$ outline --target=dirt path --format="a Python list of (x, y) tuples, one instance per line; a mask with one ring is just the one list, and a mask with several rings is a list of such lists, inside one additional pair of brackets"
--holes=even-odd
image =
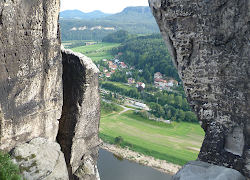
[(128, 108), (124, 106), (120, 105), (118, 105), (124, 109), (123, 111), (119, 112), (119, 115), (125, 113), (127, 111), (132, 110), (132, 108)]
[(114, 145), (106, 144), (108, 143), (103, 143), (100, 147), (118, 156), (128, 160), (133, 161), (140, 164), (151, 167), (159, 171), (172, 175), (177, 173), (177, 172), (181, 167), (181, 166), (170, 163), (164, 160), (159, 160), (154, 158), (150, 156), (146, 156), (136, 152), (132, 151), (128, 149), (124, 149)]

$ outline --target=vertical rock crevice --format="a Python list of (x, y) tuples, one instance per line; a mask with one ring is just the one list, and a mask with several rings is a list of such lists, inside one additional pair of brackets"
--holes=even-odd
[(57, 140), (61, 146), (63, 152), (64, 152), (70, 179), (87, 179), (94, 180), (98, 179), (97, 162), (99, 141), (98, 135), (100, 114), (100, 100), (98, 86), (98, 75), (99, 71), (92, 61), (84, 55), (77, 53), (75, 53), (69, 50), (62, 49), (63, 75), (63, 107), (61, 119), (59, 121), (59, 131), (57, 136)]

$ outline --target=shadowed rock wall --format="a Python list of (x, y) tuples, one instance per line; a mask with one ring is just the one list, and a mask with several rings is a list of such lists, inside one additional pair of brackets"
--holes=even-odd
[(98, 87), (98, 77), (99, 71), (93, 62), (87, 57), (79, 53), (74, 53), (72, 50), (62, 50), (63, 72), (63, 88), (64, 92), (63, 94), (64, 98), (62, 116), (60, 120), (60, 125), (57, 139), (62, 148), (63, 153), (64, 152), (70, 178), (71, 179), (94, 180), (99, 179), (99, 176), (97, 168), (97, 163), (99, 144), (100, 144), (98, 134), (99, 130), (100, 108), (100, 99)]
[(60, 120), (62, 103), (62, 72), (61, 57), (60, 42), (58, 24), (58, 19), (60, 0), (1, 0), (0, 3), (0, 149), (10, 150), (17, 144), (26, 142), (36, 137), (44, 137), (51, 140), (55, 140), (58, 129), (58, 118)]
[(184, 88), (191, 106), (202, 122), (202, 127), (206, 133), (205, 138), (198, 159), (207, 162), (236, 169), (248, 177), (250, 177), (250, 0), (148, 0), (152, 10), (169, 49), (184, 85)]

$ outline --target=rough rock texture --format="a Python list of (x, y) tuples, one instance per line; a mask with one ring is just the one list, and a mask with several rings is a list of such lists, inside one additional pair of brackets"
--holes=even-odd
[(36, 138), (27, 143), (17, 146), (12, 152), (12, 157), (14, 158), (14, 162), (19, 165), (22, 172), (24, 178), (28, 180), (68, 180), (68, 174), (66, 165), (64, 155), (61, 151), (60, 145), (55, 142), (49, 141), (43, 138)]
[(100, 113), (100, 99), (98, 87), (98, 75), (99, 71), (92, 61), (92, 60), (81, 54), (72, 52), (72, 51), (62, 49), (63, 73), (63, 88), (64, 92), (63, 94), (64, 98), (62, 116), (60, 120), (59, 132), (57, 138), (58, 141), (61, 146), (64, 153), (69, 173), (70, 179), (96, 180), (99, 177), (96, 163), (98, 155), (99, 144), (100, 144), (98, 136)]
[(189, 101), (192, 107), (202, 122), (202, 126), (206, 134), (198, 159), (207, 162), (227, 167), (233, 168), (243, 173), (245, 176), (250, 177), (250, 72), (250, 0), (150, 0), (149, 3), (163, 35), (183, 83)]
[(242, 174), (235, 170), (230, 168), (226, 168), (221, 166), (218, 166), (199, 161), (192, 161), (185, 165), (172, 179), (175, 180), (244, 180), (246, 179)]
[(58, 120), (61, 116), (62, 100), (62, 72), (60, 42), (58, 24), (59, 4), (61, 0), (1, 0), (0, 3), (0, 149), (11, 150), (16, 144), (26, 142), (38, 136), (47, 138), (52, 140), (56, 139), (58, 128)]

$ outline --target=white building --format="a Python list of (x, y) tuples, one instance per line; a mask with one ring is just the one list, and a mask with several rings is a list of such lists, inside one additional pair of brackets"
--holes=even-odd
[(154, 75), (154, 79), (162, 79), (163, 77), (163, 76), (160, 72), (156, 72)]

